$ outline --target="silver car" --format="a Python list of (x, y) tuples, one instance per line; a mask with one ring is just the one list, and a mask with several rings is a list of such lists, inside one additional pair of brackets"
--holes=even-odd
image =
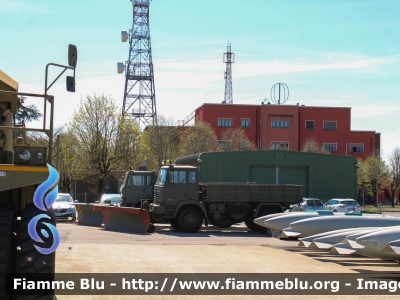
[(336, 198), (329, 200), (325, 205), (326, 209), (331, 210), (335, 212), (351, 212), (360, 213), (360, 207), (358, 203), (355, 200), (351, 199), (345, 199)]
[(70, 194), (64, 193), (58, 193), (57, 197), (55, 201), (52, 206), (52, 209), (54, 213), (56, 221), (57, 220), (64, 220), (74, 222), (76, 219), (76, 215), (77, 215), (75, 206), (74, 205), (74, 201)]
[(301, 203), (294, 205), (291, 207), (291, 211), (295, 212), (300, 211), (315, 210), (313, 211), (320, 210), (325, 210), (324, 204), (323, 203), (320, 199), (316, 198), (303, 198), (303, 200)]

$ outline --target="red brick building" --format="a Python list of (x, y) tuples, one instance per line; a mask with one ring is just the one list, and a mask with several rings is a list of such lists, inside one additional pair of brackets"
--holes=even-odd
[(351, 131), (351, 107), (310, 107), (302, 105), (283, 105), (263, 104), (259, 105), (223, 104), (204, 104), (195, 110), (195, 121), (204, 121), (210, 123), (220, 140), (222, 132), (228, 128), (243, 128), (249, 139), (260, 149), (274, 149), (281, 148), (299, 151), (308, 140), (314, 139), (326, 150), (334, 154), (349, 155), (364, 159), (371, 154), (380, 154), (380, 134), (373, 131)]

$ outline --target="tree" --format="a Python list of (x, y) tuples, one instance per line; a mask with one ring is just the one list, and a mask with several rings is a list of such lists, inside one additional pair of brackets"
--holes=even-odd
[(64, 142), (62, 146), (63, 155), (63, 159), (69, 162), (71, 167), (73, 176), (77, 179), (85, 180), (91, 183), (97, 183), (97, 193), (103, 193), (103, 189), (104, 185), (109, 178), (121, 175), (127, 171), (131, 165), (138, 165), (142, 158), (139, 140), (140, 133), (138, 128), (132, 120), (128, 120), (118, 113), (120, 109), (115, 105), (115, 101), (102, 95), (98, 96), (94, 95), (93, 97), (87, 96), (85, 100), (81, 100), (80, 107), (74, 113), (67, 126), (67, 130), (63, 137)]
[(389, 168), (391, 177), (390, 189), (391, 191), (391, 206), (394, 207), (394, 203), (395, 191), (399, 189), (400, 183), (400, 148), (395, 148), (392, 152), (388, 157)]
[(230, 141), (229, 143), (229, 147), (223, 147), (218, 150), (227, 151), (252, 150), (256, 150), (257, 149), (255, 145), (248, 138), (243, 128), (227, 128), (227, 129), (223, 131), (221, 135), (221, 139), (224, 141)]
[(322, 153), (323, 153), (327, 154), (331, 152), (325, 150), (316, 139), (315, 137), (310, 137), (306, 139), (303, 144), (300, 151), (303, 152)]
[(19, 98), (21, 105), (19, 109), (16, 114), (13, 115), (14, 119), (14, 123), (17, 123), (23, 125), (29, 122), (38, 120), (42, 115), (34, 104), (28, 105), (29, 106), (24, 105), (26, 99), (27, 98), (23, 96), (19, 97)]
[[(374, 155), (371, 155), (364, 160), (360, 160), (361, 164), (359, 168), (357, 173), (358, 177), (358, 185), (359, 189), (364, 188), (369, 195), (375, 198), (379, 191), (379, 187), (386, 187), (390, 182), (390, 172), (387, 165), (381, 158)], [(376, 186), (378, 185), (378, 191)]]
[(179, 128), (173, 125), (173, 119), (167, 119), (164, 117), (159, 115), (157, 118), (156, 126), (150, 126), (146, 127), (141, 136), (143, 151), (147, 164), (148, 169), (158, 170), (161, 166), (161, 162), (166, 159), (173, 161), (178, 157), (180, 134)]
[(182, 156), (205, 152), (215, 151), (217, 144), (217, 137), (214, 131), (209, 123), (205, 122), (198, 122), (193, 126), (189, 127), (185, 129), (181, 136), (179, 148), (179, 152)]

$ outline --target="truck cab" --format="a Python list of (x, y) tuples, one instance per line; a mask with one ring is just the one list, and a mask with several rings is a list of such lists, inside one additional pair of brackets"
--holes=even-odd
[(158, 178), (154, 187), (154, 203), (150, 204), (150, 213), (157, 218), (157, 216), (163, 216), (167, 218), (175, 218), (180, 208), (187, 205), (194, 205), (197, 207), (204, 207), (200, 198), (199, 193), (198, 170), (195, 166), (173, 165), (168, 165), (161, 167)]
[(157, 172), (153, 171), (141, 171), (129, 170), (125, 175), (123, 183), (120, 189), (121, 199), (121, 206), (129, 207), (144, 208), (153, 198), (153, 190), (154, 184), (157, 178)]

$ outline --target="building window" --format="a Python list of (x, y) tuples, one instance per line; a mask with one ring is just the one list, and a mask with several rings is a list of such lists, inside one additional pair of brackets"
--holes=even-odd
[(350, 152), (360, 153), (364, 152), (364, 144), (350, 144)]
[(232, 127), (232, 119), (225, 119), (219, 118), (218, 121), (218, 127)]
[(218, 140), (217, 143), (217, 148), (220, 150), (224, 151), (228, 151), (232, 149), (232, 141), (228, 140)]
[(241, 127), (245, 128), (249, 128), (250, 126), (250, 119), (241, 119)]
[(337, 144), (335, 143), (323, 143), (323, 148), (325, 151), (332, 152), (337, 152)]
[(289, 143), (287, 142), (271, 142), (271, 149), (288, 150), (289, 148)]
[(272, 123), (272, 127), (279, 128), (288, 128), (289, 126), (289, 121), (283, 121), (273, 120)]
[(314, 128), (314, 120), (306, 120), (305, 123), (305, 128), (308, 129), (313, 130)]
[(337, 121), (323, 121), (323, 129), (326, 130), (337, 130)]

